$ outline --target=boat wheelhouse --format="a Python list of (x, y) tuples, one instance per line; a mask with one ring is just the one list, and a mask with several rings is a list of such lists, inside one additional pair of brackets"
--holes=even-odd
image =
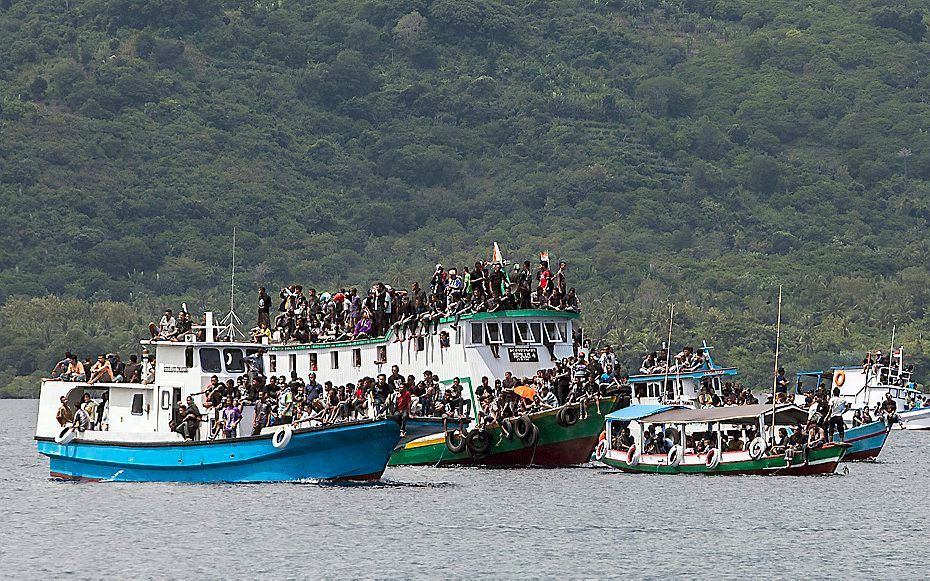
[[(830, 443), (809, 452), (807, 458), (786, 459), (785, 454), (770, 454), (765, 439), (757, 434), (766, 434), (773, 425), (773, 406), (762, 404), (697, 409), (654, 404), (631, 406), (606, 415), (605, 438), (596, 449), (596, 459), (613, 468), (633, 473), (686, 474), (715, 474), (800, 475), (833, 473), (848, 446), (842, 443)], [(774, 408), (774, 429), (783, 426), (790, 427), (807, 420), (807, 413), (795, 405), (782, 405)], [(661, 454), (643, 453), (644, 436), (656, 428), (674, 444), (669, 451)], [(617, 431), (628, 427), (635, 443), (628, 447), (620, 445)], [(695, 442), (707, 439), (712, 445), (707, 452), (697, 453)]]
[(702, 387), (712, 394), (720, 394), (725, 381), (738, 375), (737, 367), (724, 367), (717, 364), (711, 354), (713, 348), (704, 342), (700, 349), (705, 361), (704, 365), (696, 369), (682, 370), (678, 369), (668, 372), (631, 375), (628, 380), (632, 390), (632, 401), (636, 404), (649, 404), (678, 405), (696, 407)]
[(844, 415), (844, 420), (850, 423), (856, 410), (860, 410), (864, 407), (874, 409), (884, 401), (887, 395), (891, 395), (897, 407), (899, 419), (898, 428), (915, 430), (930, 429), (930, 407), (911, 407), (924, 400), (924, 394), (917, 390), (912, 377), (912, 370), (904, 364), (903, 347), (893, 352), (888, 365), (836, 366), (827, 371), (806, 371), (797, 373), (795, 391), (796, 397), (803, 397), (816, 390), (822, 382), (826, 385), (831, 395), (834, 388), (840, 389), (840, 395), (850, 404), (850, 408)]

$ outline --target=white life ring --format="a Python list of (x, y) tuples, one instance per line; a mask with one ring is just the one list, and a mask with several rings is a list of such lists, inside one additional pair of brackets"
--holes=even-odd
[(748, 449), (751, 459), (756, 460), (760, 459), (765, 452), (766, 447), (765, 442), (762, 437), (757, 437), (751, 441), (747, 449)]
[(286, 447), (291, 440), (293, 433), (293, 427), (289, 424), (283, 424), (273, 433), (272, 443), (275, 448), (282, 449)]
[(667, 454), (667, 461), (669, 466), (674, 467), (678, 467), (682, 459), (683, 448), (679, 445), (676, 445), (671, 448)]
[(55, 442), (62, 446), (67, 445), (73, 441), (77, 434), (77, 430), (74, 426), (70, 426), (62, 429), (59, 433), (55, 438)]
[(710, 469), (715, 469), (719, 465), (720, 461), (720, 457), (721, 453), (719, 449), (713, 448), (707, 452), (705, 460), (705, 465)]
[(601, 440), (598, 444), (595, 451), (595, 459), (599, 461), (603, 459), (606, 456), (608, 448), (606, 440)]
[(633, 467), (637, 466), (639, 464), (641, 455), (635, 444), (629, 448), (627, 455), (626, 462), (628, 466)]

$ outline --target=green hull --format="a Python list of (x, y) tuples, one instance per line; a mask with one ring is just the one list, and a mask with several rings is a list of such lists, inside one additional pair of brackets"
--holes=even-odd
[(452, 453), (446, 445), (443, 433), (413, 441), (395, 450), (389, 461), (389, 466), (414, 465), (442, 465), (459, 464), (517, 466), (535, 465), (540, 466), (565, 466), (588, 462), (604, 425), (604, 416), (616, 407), (616, 398), (606, 398), (597, 403), (589, 403), (587, 418), (578, 420), (573, 426), (563, 427), (556, 421), (559, 408), (538, 413), (530, 416), (539, 431), (539, 441), (534, 445), (528, 445), (515, 436), (511, 439), (504, 438), (498, 425), (488, 428), (492, 436), (492, 448), (484, 458), (473, 458), (467, 449), (460, 453)]
[(645, 464), (641, 462), (636, 466), (630, 466), (623, 460), (606, 457), (601, 460), (606, 465), (630, 473), (669, 474), (706, 474), (731, 475), (752, 474), (785, 475), (829, 474), (834, 472), (838, 463), (848, 447), (844, 445), (829, 445), (810, 452), (808, 463), (804, 464), (799, 456), (795, 457), (790, 466), (783, 456), (765, 456), (757, 460), (748, 459), (730, 462), (722, 462), (712, 469), (706, 466), (704, 462), (674, 466), (663, 463), (659, 464)]

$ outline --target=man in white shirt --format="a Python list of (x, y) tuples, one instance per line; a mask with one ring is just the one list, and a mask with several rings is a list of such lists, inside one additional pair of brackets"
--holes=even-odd
[(843, 441), (845, 437), (845, 424), (842, 416), (849, 408), (848, 402), (840, 396), (840, 392), (839, 388), (834, 388), (832, 397), (829, 402), (830, 416), (828, 425), (829, 437), (832, 441), (833, 434), (837, 432), (840, 436), (840, 441)]
[(171, 309), (166, 309), (163, 316), (160, 321), (159, 326), (159, 339), (170, 339), (176, 335), (176, 331), (177, 323), (174, 317)]

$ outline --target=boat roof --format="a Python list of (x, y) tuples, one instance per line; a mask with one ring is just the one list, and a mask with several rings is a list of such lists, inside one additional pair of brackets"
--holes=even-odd
[(636, 404), (615, 411), (605, 416), (606, 420), (613, 421), (629, 421), (636, 420), (666, 411), (683, 407), (678, 406), (655, 404)]
[(738, 371), (736, 367), (726, 367), (724, 368), (709, 368), (679, 373), (674, 372), (640, 375), (631, 375), (628, 379), (628, 383), (640, 383), (659, 382), (674, 378), (679, 379), (701, 379), (706, 377), (725, 376), (734, 376), (738, 375)]
[[(772, 406), (767, 404), (756, 404), (752, 405), (715, 407), (698, 409), (679, 408), (667, 410), (648, 417), (650, 422), (667, 424), (678, 423), (696, 423), (723, 422), (736, 424), (743, 423), (756, 423), (761, 415), (771, 419)], [(799, 407), (791, 404), (778, 406), (775, 413), (776, 423), (785, 424), (790, 424), (807, 421), (807, 412)]]

